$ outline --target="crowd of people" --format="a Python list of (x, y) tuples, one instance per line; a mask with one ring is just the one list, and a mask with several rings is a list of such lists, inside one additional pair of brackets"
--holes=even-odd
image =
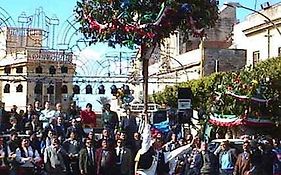
[[(96, 115), (91, 104), (87, 104), (85, 110), (78, 110), (76, 104), (71, 104), (68, 110), (63, 110), (61, 104), (57, 103), (53, 110), (49, 102), (45, 102), (42, 109), (40, 102), (36, 100), (34, 104), (27, 105), (26, 111), (17, 112), (16, 105), (8, 113), (2, 106), (0, 110), (0, 130), (1, 134), (0, 145), (0, 174), (21, 175), (43, 174), (56, 175), (141, 175), (281, 175), (281, 150), (280, 141), (269, 137), (257, 138), (245, 137), (241, 149), (232, 146), (228, 140), (224, 140), (215, 150), (210, 149), (207, 142), (201, 140), (199, 136), (194, 136), (189, 133), (180, 133), (179, 124), (170, 116), (170, 131), (165, 133), (152, 129), (153, 125), (148, 122), (147, 116), (144, 117), (142, 130), (140, 129), (135, 117), (128, 109), (127, 117), (121, 118), (115, 112), (110, 109), (110, 104), (104, 105), (101, 117), (102, 131), (100, 135), (96, 133)], [(92, 128), (89, 132), (85, 132), (84, 127), (85, 123)]]

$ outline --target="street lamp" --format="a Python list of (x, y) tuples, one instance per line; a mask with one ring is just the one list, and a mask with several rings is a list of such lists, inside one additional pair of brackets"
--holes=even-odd
[(224, 5), (234, 8), (242, 8), (248, 10), (249, 10), (258, 14), (264, 17), (265, 19), (266, 17), (266, 20), (270, 22), (274, 28), (278, 31), (278, 32), (281, 37), (281, 32), (274, 22), (268, 17), (262, 13), (256, 10), (252, 9), (248, 7), (246, 7), (242, 5), (241, 4), (236, 2), (231, 2), (233, 3), (224, 3)]

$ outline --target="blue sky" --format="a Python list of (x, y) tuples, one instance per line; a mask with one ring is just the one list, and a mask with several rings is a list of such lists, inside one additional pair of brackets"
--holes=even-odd
[[(0, 7), (4, 9), (13, 17), (15, 21), (17, 21), (17, 17), (24, 11), (28, 13), (28, 14), (33, 13), (34, 13), (36, 8), (43, 7), (44, 11), (51, 17), (54, 13), (61, 21), (65, 21), (73, 12), (74, 7), (76, 3), (76, 0), (0, 0)], [(236, 2), (238, 2), (243, 5), (247, 7), (254, 8), (256, 3), (257, 5), (257, 9), (259, 9), (261, 4), (267, 1), (273, 4), (281, 1), (279, 0), (236, 0)], [(241, 9), (238, 12), (238, 18), (243, 21), (244, 17), (249, 13), (249, 11)], [(221, 6), (224, 2), (228, 2), (225, 0), (219, 0)]]

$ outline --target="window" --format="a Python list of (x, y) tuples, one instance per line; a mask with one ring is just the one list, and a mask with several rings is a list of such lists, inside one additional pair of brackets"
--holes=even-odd
[(20, 66), (16, 68), (16, 73), (23, 73), (23, 66)]
[(61, 93), (63, 94), (67, 94), (68, 93), (68, 89), (67, 85), (63, 85), (61, 89)]
[(10, 74), (11, 72), (11, 68), (9, 66), (5, 66), (4, 71), (6, 74)]
[(56, 74), (56, 68), (53, 66), (52, 65), (49, 69), (49, 74)]
[(279, 47), (278, 50), (278, 56), (281, 56), (281, 47)]
[(91, 85), (87, 85), (86, 88), (86, 94), (92, 94), (92, 89)]
[(258, 51), (254, 51), (253, 54), (253, 66), (255, 66), (260, 60), (260, 52)]
[(34, 93), (37, 94), (41, 94), (42, 96), (42, 86), (43, 86), (41, 82), (37, 82), (34, 89)]
[(54, 94), (54, 86), (53, 85), (49, 85), (51, 86), (47, 87), (47, 94)]
[(64, 66), (62, 66), (61, 69), (61, 73), (66, 73), (67, 75), (68, 71), (68, 67)]
[(40, 73), (40, 75), (43, 71), (42, 72), (42, 68), (43, 67), (40, 66), (36, 67), (35, 72), (36, 73)]
[(78, 85), (74, 85), (73, 88), (73, 94), (80, 94), (80, 87)]
[(6, 84), (4, 87), (4, 93), (10, 93), (10, 84)]
[(23, 92), (23, 85), (19, 84), (16, 88), (16, 92)]

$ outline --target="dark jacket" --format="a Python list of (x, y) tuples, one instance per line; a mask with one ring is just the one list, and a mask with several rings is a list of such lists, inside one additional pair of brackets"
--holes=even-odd
[(219, 168), (218, 159), (212, 152), (208, 151), (204, 153), (202, 152), (198, 155), (200, 155), (200, 172), (203, 173), (208, 173), (213, 175), (217, 175), (219, 172)]
[[(79, 166), (80, 172), (82, 169), (85, 174), (90, 174), (95, 175), (96, 173), (95, 154), (95, 152), (93, 148), (91, 149), (93, 149), (93, 153), (94, 155), (92, 157), (92, 162), (89, 156), (88, 152), (86, 148), (84, 148), (80, 150), (79, 155)], [(92, 170), (92, 172), (88, 172), (90, 171)]]

